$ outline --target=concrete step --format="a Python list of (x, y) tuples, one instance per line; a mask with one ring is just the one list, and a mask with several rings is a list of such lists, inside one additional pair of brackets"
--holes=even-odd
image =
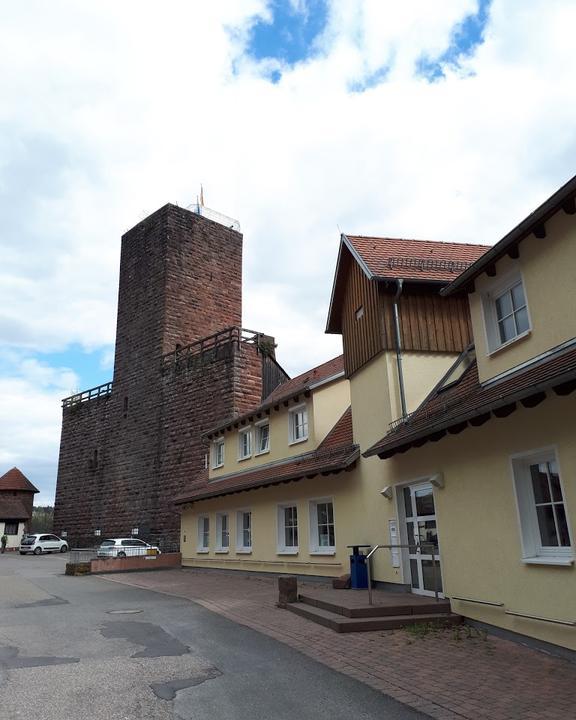
[(451, 614), (450, 601), (442, 599), (437, 602), (433, 600), (424, 603), (414, 604), (375, 605), (371, 606), (367, 605), (368, 601), (366, 596), (366, 606), (356, 607), (349, 607), (333, 602), (303, 594), (299, 594), (299, 599), (302, 603), (329, 611), (336, 614), (352, 618), (361, 618), (408, 615)]
[(409, 625), (430, 623), (442, 626), (459, 624), (461, 620), (460, 615), (441, 613), (387, 616), (360, 618), (345, 617), (340, 614), (334, 613), (319, 607), (300, 602), (287, 604), (286, 609), (296, 614), (340, 633), (398, 629)]

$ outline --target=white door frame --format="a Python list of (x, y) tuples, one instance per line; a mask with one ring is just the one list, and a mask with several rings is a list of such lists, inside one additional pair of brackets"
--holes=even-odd
[[(435, 538), (439, 546), (438, 525), (435, 503), (434, 488), (430, 481), (430, 475), (401, 485), (397, 485), (397, 498), (401, 543), (405, 545), (415, 543), (419, 540), (418, 529), (418, 522), (435, 522)], [(411, 585), (411, 593), (427, 596), (435, 596), (434, 589), (424, 589), (423, 562), (436, 560), (439, 575), (440, 587), (439, 597), (444, 597), (442, 591), (442, 572), (439, 547), (435, 554), (421, 552), (419, 553), (414, 550), (402, 549), (402, 562), (404, 581)], [(404, 489), (410, 489), (412, 512), (416, 514), (415, 499), (415, 493), (419, 490), (430, 490), (434, 502), (434, 515), (417, 515), (407, 516), (406, 511)], [(418, 587), (413, 583), (412, 574), (412, 569), (416, 569)], [(412, 524), (413, 532), (409, 538), (408, 522)]]

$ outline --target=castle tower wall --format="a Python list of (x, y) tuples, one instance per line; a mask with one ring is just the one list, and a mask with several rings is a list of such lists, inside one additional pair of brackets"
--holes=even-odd
[[(94, 528), (100, 528), (103, 536), (125, 536), (138, 527), (140, 537), (177, 544), (179, 537), (179, 517), (172, 500), (203, 467), (206, 448), (199, 434), (217, 421), (260, 403), (262, 395), (262, 356), (257, 346), (241, 342), (238, 327), (241, 322), (242, 235), (234, 230), (169, 203), (124, 234), (122, 243), (113, 388), (105, 400), (93, 400), (64, 408), (64, 414), (54, 527), (56, 533), (66, 529), (72, 544), (94, 541)], [(203, 360), (180, 373), (176, 363), (167, 374), (163, 357), (193, 343)], [(227, 352), (204, 353), (204, 340), (210, 345), (210, 336), (235, 325), (237, 333)], [(95, 444), (99, 446), (100, 467), (95, 471), (87, 464)]]

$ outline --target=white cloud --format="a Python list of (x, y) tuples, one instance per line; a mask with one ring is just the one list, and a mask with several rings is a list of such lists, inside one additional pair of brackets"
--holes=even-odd
[(60, 434), (61, 406), (60, 399), (78, 387), (78, 379), (74, 372), (65, 368), (53, 368), (32, 358), (13, 358), (14, 371), (0, 376), (0, 475), (17, 465), (41, 492), (35, 499), (36, 504), (52, 503), (55, 484), (58, 446)]
[[(203, 182), (207, 205), (240, 219), (245, 236), (245, 325), (277, 336), (279, 361), (295, 374), (339, 351), (337, 340), (323, 336), (340, 231), (493, 243), (574, 172), (576, 99), (571, 91), (576, 68), (572, 37), (576, 9), (570, 0), (494, 1), (484, 43), (458, 68), (445, 68), (445, 79), (431, 84), (414, 72), (419, 57), (439, 58), (450, 43), (455, 27), (477, 6), (474, 0), (427, 1), (331, 0), (328, 25), (313, 56), (284, 72), (276, 86), (267, 79), (269, 68), (242, 53), (252, 23), (267, 12), (264, 0), (229, 0), (212, 3), (125, 1), (40, 0), (0, 6), (0, 213), (2, 217), (0, 284), (0, 343), (18, 350), (59, 350), (73, 343), (99, 350), (113, 343), (120, 234), (165, 202), (191, 203)], [(56, 456), (61, 391), (45, 390), (45, 370), (35, 368), (25, 378), (11, 374), (2, 387), (16, 411), (18, 398), (41, 397), (30, 423), (29, 453), (49, 447), (41, 441), (44, 431), (53, 439), (52, 458)], [(10, 415), (4, 412), (0, 427), (4, 450), (13, 456), (25, 451), (19, 435), (6, 435)], [(386, 81), (362, 93), (349, 88), (384, 66), (390, 66)]]

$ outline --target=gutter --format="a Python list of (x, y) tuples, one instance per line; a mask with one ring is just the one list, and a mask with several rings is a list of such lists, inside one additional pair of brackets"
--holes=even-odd
[(402, 292), (404, 279), (396, 279), (397, 290), (393, 299), (394, 323), (397, 368), (400, 394), (402, 417), (407, 417), (407, 412), (403, 372), (402, 359), (402, 354), (398, 305), (398, 301)]

